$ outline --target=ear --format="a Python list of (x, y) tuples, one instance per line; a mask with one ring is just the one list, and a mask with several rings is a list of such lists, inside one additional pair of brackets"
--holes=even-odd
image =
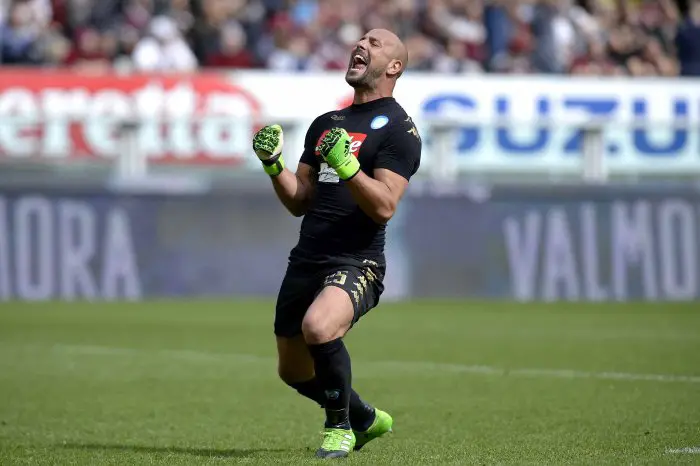
[(401, 61), (396, 59), (393, 59), (389, 64), (387, 68), (387, 74), (391, 77), (393, 77), (399, 75), (401, 71), (403, 65)]

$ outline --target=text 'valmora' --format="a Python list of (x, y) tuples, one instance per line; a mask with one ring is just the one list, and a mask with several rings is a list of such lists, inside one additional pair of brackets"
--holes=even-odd
[(547, 301), (564, 300), (594, 301), (639, 299), (654, 300), (693, 300), (700, 297), (699, 267), (700, 209), (692, 203), (678, 198), (659, 202), (643, 200), (631, 202), (593, 203), (553, 206), (526, 212), (523, 216), (510, 216), (503, 221), (503, 233), (508, 260), (513, 298), (525, 301), (540, 299)]
[(12, 200), (0, 196), (0, 300), (95, 299), (139, 299), (141, 295), (141, 285), (129, 218), (125, 210), (119, 207), (98, 209), (85, 202), (67, 199), (54, 200), (38, 196), (25, 196)]

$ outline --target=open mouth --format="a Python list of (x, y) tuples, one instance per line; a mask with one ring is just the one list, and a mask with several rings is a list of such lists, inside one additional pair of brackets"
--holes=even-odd
[(350, 69), (352, 71), (358, 72), (362, 72), (366, 70), (367, 66), (367, 59), (359, 54), (354, 54), (351, 60)]

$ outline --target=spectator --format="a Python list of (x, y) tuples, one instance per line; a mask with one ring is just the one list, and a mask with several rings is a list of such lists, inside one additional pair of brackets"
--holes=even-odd
[(139, 71), (180, 72), (194, 71), (197, 67), (197, 61), (192, 51), (181, 35), (174, 21), (168, 17), (161, 16), (153, 18), (149, 26), (150, 34), (139, 41), (133, 52), (134, 68)]
[(513, 22), (516, 18), (509, 14), (509, 6), (511, 11), (518, 6), (510, 2), (505, 2), (505, 6), (501, 1), (493, 2), (485, 7), (484, 16), (484, 22), (486, 33), (485, 45), (488, 52), (486, 63), (488, 69), (501, 71), (507, 69), (507, 64), (509, 61), (509, 55), (508, 51), (513, 31)]
[(81, 68), (85, 70), (107, 70), (112, 64), (112, 58), (114, 57), (116, 49), (116, 37), (108, 32), (102, 33), (93, 28), (89, 27), (77, 33), (77, 39), (69, 55), (65, 58), (65, 63), (76, 68)]
[(364, 31), (378, 27), (390, 28), (403, 37), (409, 50), (410, 70), (449, 73), (567, 73), (595, 75), (673, 76), (679, 74), (697, 76), (700, 58), (700, 0), (689, 0), (691, 10), (683, 20), (676, 0), (221, 0), (0, 0), (0, 51), (3, 64), (79, 67), (84, 70), (131, 69), (146, 71), (192, 71), (199, 67), (248, 68), (264, 67), (284, 71), (343, 70), (347, 65), (347, 52)]
[(586, 54), (578, 56), (573, 62), (571, 69), (571, 74), (584, 75), (611, 75), (615, 74), (615, 64), (606, 53), (605, 45), (601, 39), (594, 38), (588, 41)]
[(678, 50), (678, 56), (680, 64), (680, 75), (685, 76), (700, 76), (700, 0), (692, 0), (689, 6), (689, 12), (687, 17), (679, 28), (676, 38), (676, 46)]
[(41, 47), (40, 52), (42, 55), (42, 60), (44, 65), (50, 67), (64, 67), (72, 49), (72, 44), (70, 40), (63, 35), (57, 27), (53, 26), (43, 37), (40, 43)]
[(633, 28), (629, 24), (625, 24), (610, 32), (608, 44), (608, 53), (611, 59), (617, 64), (622, 66), (626, 66), (629, 60), (637, 56), (641, 53), (641, 44), (635, 41), (635, 36)]
[(197, 17), (190, 35), (190, 43), (197, 58), (200, 63), (206, 62), (208, 56), (217, 53), (219, 44), (220, 29), (226, 24), (230, 12), (225, 1), (219, 0), (202, 0), (201, 4), (199, 4)]
[(433, 58), (436, 53), (436, 47), (434, 43), (428, 39), (425, 35), (419, 33), (413, 35), (406, 39), (405, 44), (407, 48), (409, 56), (408, 63), (408, 69), (419, 71), (427, 71), (433, 68)]
[(295, 35), (285, 36), (285, 40), (277, 40), (275, 48), (270, 55), (267, 64), (267, 68), (276, 71), (309, 71), (322, 69), (311, 52), (311, 44), (309, 38), (304, 35), (294, 34)]
[(534, 70), (544, 73), (562, 73), (568, 70), (574, 58), (574, 46), (576, 42), (576, 32), (573, 22), (569, 17), (570, 3), (566, 0), (542, 0), (536, 7), (532, 24), (535, 45), (532, 58)]
[(175, 22), (181, 33), (186, 34), (194, 25), (195, 19), (188, 0), (172, 0), (168, 9), (168, 14)]
[(432, 68), (435, 71), (443, 73), (457, 73), (478, 72), (483, 70), (477, 61), (471, 59), (468, 53), (468, 49), (463, 42), (454, 38), (448, 40), (446, 52), (437, 57)]
[(488, 70), (495, 72), (515, 72), (528, 73), (531, 69), (529, 57), (533, 50), (533, 38), (530, 24), (533, 11), (532, 5), (501, 0), (488, 6), (485, 11), (485, 21), (487, 33), (486, 47), (488, 54), (485, 63)]
[[(147, 30), (152, 18), (154, 10), (153, 0), (126, 0), (123, 14), (124, 22), (138, 30)], [(94, 0), (99, 3), (103, 0)], [(92, 0), (80, 0), (90, 2)]]
[(237, 22), (230, 22), (221, 29), (219, 40), (219, 46), (217, 51), (205, 57), (205, 66), (223, 68), (227, 67), (234, 68), (252, 68), (254, 65), (254, 57), (246, 47), (246, 36), (242, 27)]
[(9, 15), (7, 23), (3, 25), (0, 34), (2, 45), (2, 55), (3, 63), (10, 64), (29, 64), (38, 62), (39, 58), (36, 53), (35, 45), (39, 37), (39, 32), (33, 21), (33, 15), (31, 7), (29, 3), (21, 2), (13, 4), (10, 8)]

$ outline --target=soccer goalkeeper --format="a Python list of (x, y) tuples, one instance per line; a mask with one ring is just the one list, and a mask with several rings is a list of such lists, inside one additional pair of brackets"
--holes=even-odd
[(342, 339), (356, 322), (379, 302), (386, 267), (384, 253), (386, 224), (393, 215), (411, 177), (420, 168), (421, 140), (411, 119), (393, 97), (393, 90), (407, 63), (407, 50), (398, 37), (388, 30), (371, 30), (359, 40), (351, 55), (345, 81), (354, 88), (354, 101), (349, 107), (324, 114), (315, 119), (307, 131), (303, 153), (296, 174), (286, 168), (282, 153), (284, 133), (279, 125), (266, 126), (254, 135), (253, 147), (280, 200), (292, 215), (304, 216), (297, 245), (291, 251), (287, 270), (279, 291), (274, 324), (279, 360), (279, 375), (283, 381), (324, 408), (326, 416), (323, 441), (315, 456), (326, 458), (344, 457), (391, 430), (393, 421), (390, 415), (364, 402), (351, 386), (351, 359)]

